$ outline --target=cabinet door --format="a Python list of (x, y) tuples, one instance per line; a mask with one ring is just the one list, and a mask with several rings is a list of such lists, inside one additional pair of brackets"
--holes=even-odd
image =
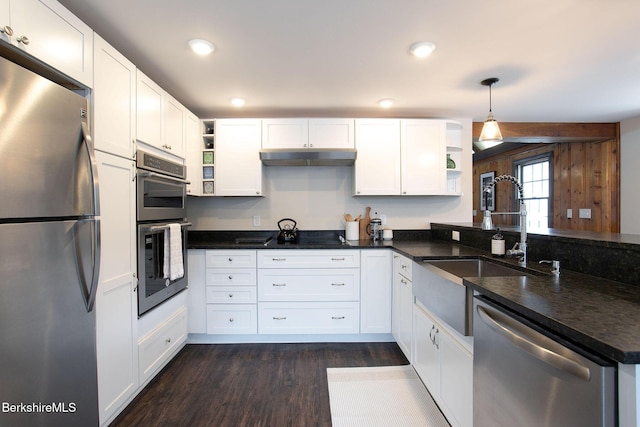
[(189, 290), (188, 297), (188, 332), (193, 334), (200, 333), (206, 333), (207, 324), (206, 303), (206, 280), (205, 276), (206, 272), (205, 254), (205, 250), (188, 249), (188, 286)]
[(164, 136), (162, 148), (179, 157), (184, 157), (185, 116), (185, 108), (176, 100), (165, 93), (163, 99), (164, 104), (163, 109), (163, 116)]
[(357, 158), (355, 164), (355, 195), (399, 195), (401, 188), (400, 159), (400, 120), (392, 119), (364, 119), (366, 120), (355, 120), (356, 126), (355, 136), (357, 152)]
[(443, 409), (447, 417), (453, 426), (461, 426), (470, 427), (473, 423), (473, 359), (472, 354), (459, 344), (456, 341), (449, 333), (441, 329), (439, 333), (439, 340), (441, 356), (441, 395), (442, 401), (445, 407)]
[(446, 135), (445, 122), (440, 120), (415, 119), (415, 120), (401, 120), (401, 141), (402, 195), (423, 195), (444, 194), (446, 189)]
[(308, 119), (264, 119), (262, 122), (262, 147), (274, 149), (287, 148), (293, 148), (302, 149), (308, 147), (309, 134)]
[(163, 144), (163, 110), (162, 112), (164, 91), (155, 82), (150, 79), (139, 70), (137, 70), (136, 101), (136, 126), (137, 130), (136, 135), (137, 140), (161, 149)]
[(202, 196), (203, 185), (202, 184), (202, 163), (201, 136), (199, 119), (193, 114), (187, 111), (185, 118), (185, 156), (187, 168), (187, 181), (191, 182), (187, 186), (187, 194), (194, 196)]
[(259, 158), (259, 153), (261, 141), (261, 120), (249, 119), (224, 119), (216, 121), (216, 132), (215, 171), (216, 175), (215, 186), (215, 194), (219, 196), (258, 196), (262, 194), (262, 164)]
[(11, 26), (14, 31), (12, 39), (13, 44), (67, 75), (89, 87), (93, 87), (93, 30), (56, 1), (52, 0), (10, 0)]
[(132, 397), (138, 385), (137, 318), (137, 300), (135, 274), (136, 268), (135, 197), (135, 189), (133, 180), (134, 166), (132, 161), (97, 151), (98, 171), (101, 182), (100, 192), (101, 212), (101, 259), (99, 284), (96, 299), (96, 339), (100, 418), (101, 424), (114, 415), (118, 409)]
[(417, 372), (431, 394), (438, 400), (440, 393), (440, 355), (438, 339), (438, 328), (433, 321), (420, 306), (416, 304), (413, 308), (414, 323), (415, 351), (415, 356), (413, 364)]
[(361, 333), (391, 333), (392, 280), (392, 259), (390, 250), (376, 249), (370, 249), (368, 250), (361, 250), (361, 260), (360, 264), (361, 270)]
[(327, 119), (309, 119), (309, 148), (321, 149), (332, 148), (351, 149), (355, 147), (354, 136), (354, 119), (329, 118)]
[(94, 70), (93, 113), (94, 143), (96, 149), (131, 159), (134, 153), (133, 144), (135, 129), (135, 101), (136, 69), (134, 65), (99, 36), (95, 34), (94, 43)]
[(400, 274), (399, 283), (399, 288), (398, 292), (399, 300), (399, 309), (400, 311), (398, 320), (399, 324), (397, 341), (409, 361), (412, 361), (413, 357), (412, 351), (413, 329), (413, 302), (412, 283), (405, 277)]

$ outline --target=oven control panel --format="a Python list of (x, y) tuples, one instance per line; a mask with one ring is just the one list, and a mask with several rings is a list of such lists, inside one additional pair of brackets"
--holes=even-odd
[(181, 164), (157, 157), (149, 153), (138, 150), (136, 158), (137, 167), (143, 169), (161, 173), (184, 179), (186, 178), (186, 166)]

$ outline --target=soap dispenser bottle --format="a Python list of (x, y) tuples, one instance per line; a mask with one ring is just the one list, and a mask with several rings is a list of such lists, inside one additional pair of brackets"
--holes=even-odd
[(505, 254), (505, 241), (503, 236), (498, 227), (496, 234), (493, 235), (491, 241), (491, 255), (498, 257), (503, 257)]

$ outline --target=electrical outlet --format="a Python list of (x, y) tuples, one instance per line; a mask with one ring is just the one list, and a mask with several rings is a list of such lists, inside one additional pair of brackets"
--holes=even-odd
[(591, 209), (579, 209), (579, 218), (586, 219), (591, 219)]
[(572, 219), (572, 209), (568, 208), (570, 209), (567, 209), (566, 218), (568, 219)]
[(254, 215), (253, 218), (253, 226), (256, 227), (261, 225), (261, 219), (259, 215)]
[(452, 231), (452, 240), (456, 241), (460, 241), (460, 235), (459, 231), (454, 231), (456, 230)]

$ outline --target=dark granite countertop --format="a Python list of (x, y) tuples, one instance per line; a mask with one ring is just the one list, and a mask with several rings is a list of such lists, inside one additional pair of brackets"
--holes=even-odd
[[(546, 272), (547, 268), (530, 261), (526, 271), (532, 273), (524, 277), (500, 277), (466, 278), (463, 283), (489, 298), (545, 327), (566, 339), (612, 360), (627, 364), (640, 364), (640, 287), (563, 269), (559, 278)], [(369, 240), (352, 241), (341, 245), (338, 239), (339, 232), (307, 233), (299, 244), (277, 244), (277, 232), (247, 234), (242, 237), (273, 238), (268, 244), (237, 244), (234, 239), (238, 232), (196, 232), (189, 232), (189, 249), (351, 249), (390, 248), (418, 262), (434, 259), (486, 257), (494, 261), (520, 268), (515, 260), (491, 258), (486, 251), (442, 240), (431, 240), (429, 234), (400, 234), (398, 239), (373, 243)]]

